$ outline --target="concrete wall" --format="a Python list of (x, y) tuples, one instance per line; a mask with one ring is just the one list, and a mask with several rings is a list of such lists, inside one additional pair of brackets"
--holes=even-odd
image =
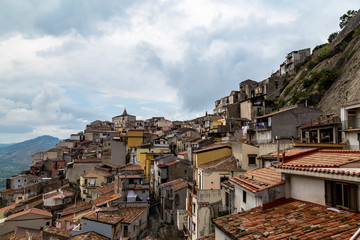
[(259, 148), (248, 144), (242, 143), (232, 143), (232, 153), (234, 157), (238, 160), (241, 167), (241, 168), (245, 170), (250, 170), (259, 167), (260, 162), (257, 158), (256, 161), (256, 165), (249, 165), (248, 158), (249, 155), (255, 155), (259, 156)]
[(302, 106), (298, 106), (297, 108), (280, 113), (272, 116), (272, 138), (275, 138), (275, 136), (286, 137), (298, 137), (298, 126), (306, 123), (320, 118), (321, 111), (314, 109), (310, 108), (306, 108)]
[(252, 114), (252, 103), (249, 99), (249, 101), (245, 101), (240, 103), (240, 114), (241, 118), (246, 118), (250, 120), (254, 120), (252, 118), (251, 112)]
[(86, 219), (82, 219), (82, 229), (78, 231), (72, 231), (72, 236), (75, 236), (84, 233), (88, 232), (93, 231), (111, 239), (112, 237), (112, 225), (99, 222), (93, 221)]
[(103, 164), (104, 163), (73, 163), (72, 167), (70, 169), (69, 167), (67, 168), (66, 177), (69, 181), (70, 182), (75, 183), (80, 180), (80, 175), (86, 172), (88, 172), (94, 170), (96, 166), (99, 166)]
[[(195, 203), (193, 206), (196, 210), (193, 215), (192, 219), (196, 225), (195, 231), (192, 231), (192, 239), (197, 239), (212, 233), (212, 229), (211, 220), (212, 218), (216, 217), (217, 211), (219, 206), (221, 206), (221, 190), (199, 190), (197, 193), (197, 198), (192, 198)], [(210, 203), (207, 205), (199, 205), (199, 203)]]
[(347, 148), (351, 150), (360, 150), (360, 142), (358, 140), (358, 133), (360, 133), (360, 131), (356, 131), (352, 132), (345, 132), (345, 140), (349, 141), (348, 142), (348, 146)]
[[(238, 212), (244, 210), (248, 210), (252, 208), (261, 206), (265, 204), (273, 202), (278, 199), (285, 197), (285, 184), (283, 184), (278, 186), (254, 193), (246, 189), (241, 187), (242, 186), (235, 185), (235, 208), (236, 206)], [(247, 203), (243, 202), (243, 194), (244, 190), (246, 193), (246, 202)]]
[[(251, 192), (245, 189), (240, 187), (241, 186), (234, 185), (235, 193), (235, 206), (237, 210), (237, 212), (244, 211), (261, 205), (262, 202), (260, 198), (256, 198), (254, 193)], [(244, 190), (246, 193), (246, 202), (247, 203), (243, 202), (243, 194)]]
[[(277, 144), (275, 143), (269, 143), (267, 144), (260, 144), (259, 147), (259, 154), (260, 156), (270, 154), (268, 153), (276, 152), (277, 150)], [(290, 142), (286, 143), (280, 143), (279, 145), (279, 149), (281, 150), (288, 149), (292, 149), (294, 148), (292, 143)]]
[(290, 191), (290, 197), (295, 199), (312, 202), (317, 204), (324, 205), (325, 205), (325, 184), (323, 179), (307, 177), (292, 175), (290, 177), (290, 181), (286, 182), (287, 186), (289, 183)]
[(230, 238), (222, 231), (217, 227), (215, 227), (215, 240), (230, 240), (233, 238)]

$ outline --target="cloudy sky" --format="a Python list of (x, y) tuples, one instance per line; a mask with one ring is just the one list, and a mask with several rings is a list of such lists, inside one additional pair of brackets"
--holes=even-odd
[(139, 119), (145, 119), (154, 116), (164, 116), (171, 120), (190, 119), (212, 111), (215, 100), (229, 94), (232, 89), (237, 90), (239, 82), (248, 79), (261, 81), (277, 70), (288, 52), (317, 45), (326, 42), (330, 33), (338, 30), (339, 17), (349, 9), (359, 9), (357, 0), (338, 1), (334, 0), (260, 0), (256, 1), (240, 0), (170, 0), (154, 1), (118, 0), (40, 0), (36, 1), (20, 0), (0, 0), (0, 143), (18, 142), (45, 134), (63, 138), (84, 129), (87, 123), (96, 120), (110, 120), (114, 116), (121, 114), (124, 108)]

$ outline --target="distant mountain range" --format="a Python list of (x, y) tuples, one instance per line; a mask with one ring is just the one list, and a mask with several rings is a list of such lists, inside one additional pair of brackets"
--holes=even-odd
[(46, 136), (41, 136), (34, 139), (28, 140), (23, 142), (10, 144), (0, 144), (0, 190), (6, 186), (6, 179), (21, 172), (22, 171), (30, 168), (31, 159), (31, 155), (41, 151), (46, 151), (57, 146), (55, 145), (61, 140), (51, 136), (44, 135)]

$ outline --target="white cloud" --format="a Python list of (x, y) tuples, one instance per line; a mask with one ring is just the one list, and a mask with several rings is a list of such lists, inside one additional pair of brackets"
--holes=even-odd
[[(193, 0), (177, 1), (110, 1), (105, 5), (99, 1), (65, 1), (45, 2), (38, 8), (32, 3), (18, 6), (16, 2), (6, 3), (0, 11), (7, 11), (10, 15), (0, 25), (0, 119), (3, 124), (25, 125), (28, 137), (48, 131), (59, 135), (75, 130), (96, 119), (109, 120), (126, 106), (129, 113), (148, 118), (151, 112), (173, 119), (186, 119), (196, 117), (212, 110), (214, 101), (237, 88), (240, 81), (249, 78), (260, 81), (276, 70), (287, 52), (316, 45), (325, 42), (329, 34), (338, 28), (338, 17), (347, 10), (357, 8), (358, 2), (353, 0), (340, 3), (336, 1), (286, 1), (233, 1)], [(17, 18), (19, 14), (24, 16), (25, 21)]]

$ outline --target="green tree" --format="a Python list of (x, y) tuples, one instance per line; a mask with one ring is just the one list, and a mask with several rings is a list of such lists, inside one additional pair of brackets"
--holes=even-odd
[(330, 34), (328, 38), (328, 42), (331, 43), (335, 38), (338, 34), (338, 32), (333, 32), (335, 33)]
[(353, 10), (348, 10), (347, 13), (346, 13), (340, 17), (340, 24), (339, 22), (340, 29), (343, 29), (350, 20), (351, 18), (357, 14), (357, 11)]

